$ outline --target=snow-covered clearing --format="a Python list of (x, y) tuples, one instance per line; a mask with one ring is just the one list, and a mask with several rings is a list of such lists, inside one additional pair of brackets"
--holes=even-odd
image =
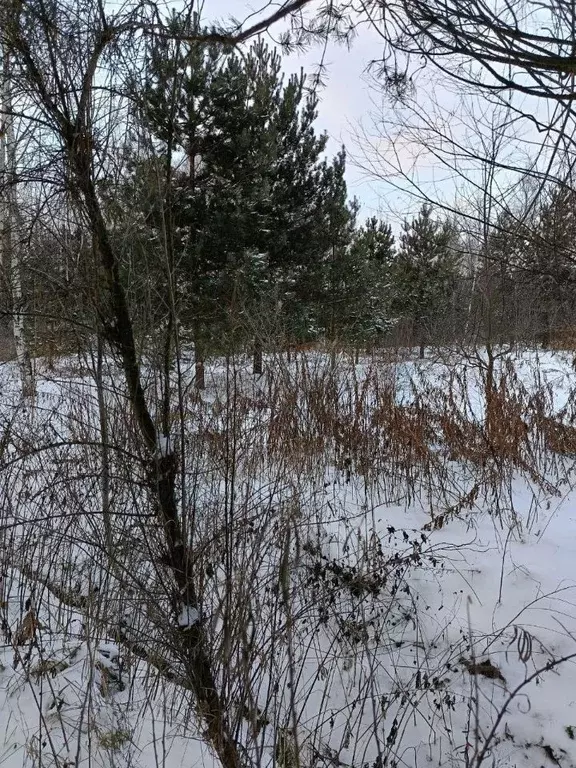
[[(289, 364), (270, 358), (265, 375), (254, 380), (246, 360), (207, 367), (207, 390), (199, 395), (192, 389), (192, 362), (184, 366), (181, 400), (168, 433), (162, 430), (157, 455), (184, 455), (179, 506), (191, 538), (199, 607), (170, 600), (159, 532), (145, 489), (145, 462), (133, 440), (130, 413), (112, 364), (105, 385), (110, 444), (102, 451), (96, 386), (79, 360), (61, 360), (54, 371), (42, 370), (35, 407), (23, 409), (17, 397), (17, 376), (12, 364), (1, 369), (2, 561), (0, 703), (1, 763), (7, 765), (197, 766), (216, 762), (199, 729), (185, 661), (171, 640), (202, 625), (223, 702), (247, 764), (286, 768), (343, 766), (576, 766), (576, 431), (573, 427), (576, 379), (570, 354), (527, 351), (498, 356), (491, 389), (487, 387), (485, 354), (447, 354), (426, 362), (340, 359), (334, 371), (325, 356), (313, 352)], [(148, 397), (161, 397), (150, 370)], [(108, 490), (103, 490), (103, 459), (109, 462)]]

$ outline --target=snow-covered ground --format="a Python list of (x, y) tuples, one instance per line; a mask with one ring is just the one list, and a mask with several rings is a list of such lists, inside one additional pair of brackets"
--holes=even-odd
[[(232, 369), (219, 362), (207, 369), (208, 390), (198, 398), (187, 388), (184, 429), (163, 437), (165, 450), (185, 440), (189, 494), (184, 507), (197, 528), (202, 611), (189, 605), (173, 616), (161, 595), (161, 578), (146, 553), (154, 549), (157, 533), (134, 526), (131, 516), (144, 502), (136, 469), (131, 477), (129, 415), (111, 370), (107, 395), (115, 451), (111, 496), (114, 551), (108, 551), (101, 508), (101, 473), (96, 390), (76, 361), (61, 361), (54, 372), (42, 371), (35, 408), (22, 409), (17, 396), (17, 377), (11, 364), (1, 370), (3, 532), (0, 675), (0, 760), (6, 765), (197, 766), (216, 762), (198, 727), (193, 699), (179, 683), (183, 673), (166, 642), (166, 627), (188, 629), (202, 622), (231, 711), (242, 680), (250, 689), (249, 711), (237, 721), (247, 763), (285, 768), (391, 766), (576, 766), (576, 476), (569, 434), (556, 452), (546, 443), (551, 418), (571, 429), (576, 379), (570, 354), (527, 351), (498, 357), (495, 381), (513, 407), (498, 412), (510, 419), (525, 414), (521, 451), (509, 446), (506, 428), (494, 438), (506, 456), (500, 465), (491, 445), (477, 446), (485, 415), (485, 356), (450, 353), (426, 362), (338, 361), (337, 371), (327, 376), (328, 360), (316, 352), (299, 361), (254, 380), (242, 359)], [(237, 647), (225, 637), (226, 599), (231, 599), (243, 638)], [(170, 676), (159, 673), (159, 654), (170, 664)], [(156, 654), (143, 661), (142, 646)]]

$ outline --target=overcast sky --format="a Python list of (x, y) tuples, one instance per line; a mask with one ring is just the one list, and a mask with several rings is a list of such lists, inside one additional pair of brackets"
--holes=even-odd
[[(319, 92), (320, 101), (317, 129), (329, 133), (328, 153), (333, 156), (344, 143), (348, 153), (347, 177), (349, 197), (356, 196), (362, 205), (361, 217), (379, 213), (398, 230), (401, 222), (415, 214), (424, 199), (451, 210), (466, 208), (474, 217), (485, 191), (485, 164), (478, 158), (490, 156), (494, 138), (498, 137), (498, 157), (510, 170), (499, 171), (491, 181), (492, 217), (508, 204), (525, 167), (537, 156), (542, 164), (546, 164), (547, 152), (540, 152), (542, 139), (529, 117), (549, 108), (547, 103), (523, 104), (528, 120), (518, 120), (512, 113), (508, 114), (506, 103), (497, 107), (487, 102), (484, 94), (466, 95), (456, 80), (442, 80), (434, 67), (420, 63), (413, 99), (403, 108), (396, 106), (376, 88), (368, 70), (369, 63), (382, 57), (382, 44), (377, 32), (364, 24), (349, 49), (331, 43), (324, 52), (319, 44), (303, 53), (282, 57), (286, 74), (303, 70), (308, 74), (314, 74), (321, 59), (326, 68), (325, 85)], [(231, 18), (248, 26), (279, 7), (279, 0), (193, 0), (199, 5), (202, 21), (206, 24), (230, 22)], [(168, 9), (181, 7), (182, 0), (156, 0)], [(369, 174), (355, 164), (356, 160), (372, 166)], [(282, 29), (278, 25), (270, 30), (273, 38), (277, 38)], [(358, 133), (364, 138), (358, 144)]]
[[(353, 135), (359, 122), (366, 119), (373, 108), (372, 101), (376, 95), (371, 92), (367, 70), (369, 62), (381, 56), (381, 46), (377, 33), (365, 27), (349, 49), (333, 44), (328, 45), (323, 61), (327, 69), (325, 87), (319, 91), (320, 101), (319, 108), (318, 129), (327, 131), (330, 139), (328, 151), (333, 156), (344, 143), (350, 154), (354, 154)], [(365, 215), (379, 212), (380, 198), (384, 191), (378, 183), (367, 178), (349, 159), (347, 177), (350, 197), (357, 196), (362, 204)], [(207, 24), (216, 19), (223, 21), (232, 17), (241, 20), (264, 5), (265, 0), (251, 2), (244, 0), (206, 0), (202, 15)], [(299, 71), (302, 66), (306, 73), (313, 74), (324, 53), (318, 45), (303, 53), (283, 57), (284, 69), (288, 74)]]
[[(343, 143), (351, 156), (357, 153), (354, 140), (360, 122), (370, 122), (379, 98), (378, 94), (371, 85), (367, 69), (369, 63), (380, 55), (381, 48), (376, 33), (366, 30), (354, 42), (350, 50), (342, 46), (330, 45), (323, 60), (327, 68), (325, 85), (319, 92), (320, 97), (318, 126), (327, 132), (330, 138), (329, 149), (331, 154), (335, 154)], [(362, 172), (349, 157), (347, 176), (350, 196), (356, 195), (360, 200), (367, 215), (378, 211), (381, 202), (380, 197), (388, 192), (376, 180), (367, 178), (367, 174)], [(313, 49), (301, 55), (295, 54), (285, 58), (285, 68), (289, 71), (297, 71), (302, 65), (305, 71), (314, 72), (323, 51)]]

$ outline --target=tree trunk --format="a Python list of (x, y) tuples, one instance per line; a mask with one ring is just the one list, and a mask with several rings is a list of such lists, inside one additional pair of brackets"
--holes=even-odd
[[(99, 307), (104, 337), (116, 350), (120, 356), (129, 397), (140, 438), (149, 455), (148, 485), (157, 505), (158, 522), (163, 533), (167, 561), (178, 590), (178, 603), (173, 610), (194, 608), (200, 616), (200, 607), (193, 571), (194, 564), (188, 547), (184, 539), (181, 519), (176, 498), (176, 483), (178, 463), (176, 454), (163, 446), (145, 396), (135, 341), (133, 326), (116, 256), (98, 199), (92, 175), (92, 158), (89, 126), (83, 123), (79, 126), (67, 124), (63, 132), (67, 147), (71, 171), (84, 209), (106, 281), (105, 287), (108, 297), (106, 313)], [(206, 726), (206, 736), (225, 768), (240, 768), (241, 762), (236, 741), (228, 723), (226, 712), (222, 704), (208, 653), (201, 621), (181, 627), (179, 648), (185, 668), (201, 714)], [(79, 134), (86, 138), (78, 142)]]
[(21, 377), (23, 397), (32, 397), (35, 393), (35, 387), (30, 354), (26, 338), (25, 317), (25, 300), (22, 285), (21, 254), (21, 249), (11, 244), (11, 257), (10, 273), (12, 288), (13, 331), (17, 360)]
[(195, 365), (195, 385), (197, 390), (205, 390), (205, 367), (204, 360), (196, 354)]
[(111, 519), (110, 496), (110, 458), (108, 420), (103, 376), (104, 366), (104, 342), (99, 331), (97, 338), (96, 383), (100, 428), (101, 452), (101, 487), (103, 523), (107, 555), (111, 563), (114, 561), (114, 543)]
[(549, 348), (551, 343), (550, 322), (549, 312), (545, 309), (539, 313), (539, 324), (540, 326), (538, 336), (539, 341), (543, 349)]
[(11, 110), (10, 65), (8, 54), (3, 50), (2, 71), (0, 75), (0, 113), (4, 113), (4, 124), (0, 126), (0, 245), (3, 261), (11, 291), (12, 328), (17, 360), (21, 378), (22, 393), (24, 397), (34, 396), (35, 390), (31, 360), (26, 337), (25, 321), (26, 311), (25, 300), (22, 283), (22, 249), (14, 237), (15, 226), (19, 219), (15, 182), (16, 156), (16, 144)]
[(486, 346), (487, 361), (485, 387), (485, 411), (486, 409), (485, 423), (486, 433), (489, 441), (491, 441), (496, 429), (498, 428), (498, 416), (496, 412), (496, 401), (495, 366), (495, 360), (492, 346), (489, 342)]
[(195, 376), (194, 383), (197, 390), (205, 390), (205, 355), (200, 325), (197, 321), (194, 325), (194, 344), (195, 366)]
[(263, 374), (263, 350), (261, 341), (257, 339), (254, 344), (253, 355), (253, 374), (259, 376)]

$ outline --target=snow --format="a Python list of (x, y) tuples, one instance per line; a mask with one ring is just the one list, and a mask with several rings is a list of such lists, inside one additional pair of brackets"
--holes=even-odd
[(200, 619), (200, 615), (196, 607), (190, 606), (184, 606), (181, 611), (178, 617), (178, 626), (183, 629), (186, 629), (191, 627), (198, 623)]
[[(411, 487), (398, 462), (396, 476), (382, 474), (378, 455), (370, 458), (376, 469), (372, 474), (329, 452), (305, 466), (292, 457), (275, 463), (262, 438), (262, 420), (277, 418), (285, 404), (269, 397), (275, 382), (252, 380), (248, 360), (238, 361), (239, 407), (243, 410), (234, 538), (236, 594), (252, 601), (255, 625), (246, 627), (246, 637), (260, 645), (258, 662), (251, 671), (251, 695), (271, 721), (259, 734), (262, 768), (273, 765), (279, 726), (296, 705), (303, 768), (332, 764), (357, 768), (378, 761), (377, 741), (388, 766), (419, 768), (423, 765), (511, 768), (576, 767), (576, 469), (573, 456), (541, 449), (540, 478), (519, 464), (493, 485), (482, 469), (443, 455), (440, 437), (429, 467), (413, 462)], [(169, 607), (157, 601), (154, 566), (141, 560), (156, 534), (149, 528), (140, 545), (129, 515), (119, 517), (125, 533), (111, 559), (123, 562), (152, 593), (146, 603), (127, 583), (105, 582), (101, 538), (92, 514), (98, 507), (98, 464), (75, 443), (54, 449), (50, 463), (43, 459), (51, 442), (64, 444), (70, 435), (85, 439), (77, 414), (97, 400), (91, 381), (75, 373), (70, 360), (70, 373), (40, 374), (33, 417), (19, 407), (17, 369), (7, 366), (0, 370), (0, 414), (15, 432), (3, 456), (5, 517), (26, 543), (39, 531), (32, 550), (6, 564), (3, 616), (14, 633), (24, 618), (23, 604), (35, 579), (70, 582), (78, 608), (68, 606), (48, 587), (37, 590), (38, 643), (18, 650), (31, 658), (14, 666), (15, 652), (7, 640), (0, 649), (0, 756), (7, 767), (74, 764), (79, 744), (79, 766), (218, 765), (179, 686), (158, 676), (153, 665), (131, 652), (125, 637), (165, 653), (177, 674), (180, 669), (154, 637), (157, 626), (175, 633)], [(226, 368), (216, 361), (207, 379), (211, 387), (191, 409), (186, 427), (190, 442), (205, 440), (209, 448), (194, 477), (194, 502), (203, 514), (199, 529), (211, 546), (212, 588), (202, 595), (203, 629), (215, 643), (222, 633), (226, 574), (218, 549), (223, 503), (231, 491), (223, 475), (220, 436), (225, 422)], [(471, 420), (482, 423), (485, 405), (479, 373), (484, 359), (482, 351), (465, 360), (455, 350), (440, 360), (350, 363), (339, 356), (343, 413), (378, 367), (380, 377), (394, 383), (397, 402), (408, 404), (425, 395), (431, 403), (458, 380), (459, 410)], [(512, 354), (516, 379), (510, 389), (526, 404), (536, 391), (546, 395), (548, 412), (570, 425), (576, 400), (571, 354), (526, 350)], [(288, 558), (294, 625), (292, 639), (298, 689), (294, 702), (287, 673), (288, 641), (284, 608), (277, 598), (287, 530), (291, 532)], [(49, 509), (63, 509), (76, 498), (86, 525), (70, 515), (44, 522), (50, 494), (60, 494)], [(182, 605), (175, 622), (184, 631), (201, 621), (197, 606)], [(31, 452), (16, 472), (9, 462), (36, 439), (45, 451)], [(113, 488), (123, 512), (135, 503), (119, 482)], [(309, 353), (309, 376), (327, 364), (321, 353)], [(158, 452), (164, 457), (174, 450), (168, 435), (158, 435)], [(312, 422), (314, 401), (301, 402), (303, 421)], [(478, 745), (496, 727), (485, 760)], [(508, 355), (498, 361), (497, 373), (505, 374)], [(19, 555), (19, 538), (5, 541)]]
[(164, 458), (172, 454), (174, 451), (173, 445), (170, 436), (162, 434), (158, 434), (158, 450), (160, 457)]
[(103, 657), (111, 661), (116, 659), (119, 655), (119, 650), (117, 644), (112, 642), (100, 642), (98, 646), (98, 653)]

